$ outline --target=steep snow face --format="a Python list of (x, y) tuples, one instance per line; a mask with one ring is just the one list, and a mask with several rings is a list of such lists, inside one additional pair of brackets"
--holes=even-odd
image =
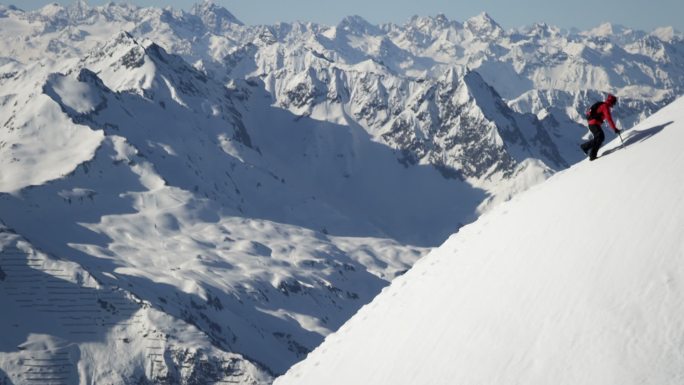
[(624, 134), (625, 141), (614, 140), (604, 148), (598, 160), (581, 162), (487, 213), (472, 224), (466, 226), (394, 282), (304, 360), (274, 384), (406, 384), (475, 383), (646, 384), (676, 383), (684, 376), (683, 347), (679, 341), (684, 333), (683, 267), (684, 181), (681, 176), (684, 159), (680, 144), (684, 138), (684, 99), (679, 99)]

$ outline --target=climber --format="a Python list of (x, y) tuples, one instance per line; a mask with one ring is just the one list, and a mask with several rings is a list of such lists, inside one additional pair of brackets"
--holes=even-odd
[(587, 110), (586, 115), (588, 122), (588, 127), (593, 136), (590, 140), (582, 144), (581, 147), (585, 154), (589, 155), (589, 160), (592, 161), (596, 159), (598, 151), (604, 140), (605, 136), (601, 126), (604, 120), (608, 121), (609, 125), (616, 135), (619, 135), (621, 131), (616, 127), (611, 115), (611, 109), (617, 104), (618, 98), (611, 94), (609, 94), (604, 102), (596, 102)]

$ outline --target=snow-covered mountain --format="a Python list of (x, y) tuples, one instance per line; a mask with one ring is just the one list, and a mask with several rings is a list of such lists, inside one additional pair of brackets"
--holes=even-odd
[[(0, 380), (21, 383), (56, 378), (55, 383), (268, 383), (303, 357), (424, 254), (480, 214), (582, 159), (576, 145), (585, 132), (579, 112), (609, 90), (622, 97), (615, 115), (624, 128), (645, 118), (682, 91), (682, 35), (666, 27), (649, 34), (611, 26), (575, 34), (540, 25), (521, 31), (505, 31), (485, 13), (461, 23), (442, 17), (414, 17), (404, 25), (373, 25), (355, 15), (335, 26), (299, 23), (247, 27), (225, 9), (204, 1), (185, 11), (111, 3), (93, 8), (82, 0), (65, 7), (53, 3), (33, 12), (0, 5), (0, 222), (0, 287), (2, 305), (13, 317), (1, 319), (0, 344)], [(566, 54), (580, 46), (584, 56)]]
[(461, 230), (396, 280), (305, 359), (274, 384), (441, 384), (446, 383), (483, 384), (589, 384), (658, 384), (679, 382), (684, 374), (684, 347), (677, 341), (684, 332), (683, 311), (684, 206), (681, 198), (684, 188), (681, 172), (684, 160), (680, 145), (684, 137), (684, 99), (679, 99), (626, 133), (624, 145), (614, 139), (595, 162), (584, 161), (556, 175), (540, 185), (495, 208)]
[[(586, 32), (569, 32), (541, 23), (518, 30), (505, 31), (485, 13), (460, 23), (439, 15), (435, 17), (414, 17), (403, 25), (372, 25), (358, 16), (348, 17), (332, 27), (308, 23), (297, 23), (268, 26), (245, 26), (228, 11), (209, 2), (198, 4), (188, 12), (170, 9), (142, 8), (112, 3), (98, 7), (88, 7), (82, 0), (68, 7), (50, 5), (36, 11), (26, 12), (5, 7), (2, 11), (3, 50), (8, 58), (24, 61), (49, 56), (60, 58), (79, 56), (123, 29), (138, 38), (148, 38), (220, 80), (272, 74), (279, 69), (287, 84), (306, 78), (312, 64), (307, 54), (328, 62), (346, 75), (353, 71), (420, 81), (439, 78), (457, 66), (476, 70), (507, 102), (522, 98), (529, 102), (513, 104), (518, 112), (532, 112), (542, 119), (551, 113), (556, 120), (563, 120), (560, 112), (581, 123), (580, 113), (596, 98), (607, 92), (615, 93), (626, 101), (617, 115), (625, 127), (632, 126), (682, 93), (684, 55), (682, 34), (669, 28), (661, 28), (649, 33), (607, 24)], [(285, 95), (273, 94), (279, 103), (286, 103)], [(378, 120), (372, 130), (388, 129)], [(559, 96), (552, 91), (563, 91)]]
[[(170, 55), (154, 43), (140, 43), (124, 32), (83, 58), (64, 72), (42, 75), (40, 65), (6, 80), (5, 88), (22, 92), (7, 95), (3, 112), (10, 120), (3, 135), (7, 167), (3, 169), (2, 189), (13, 193), (0, 196), (0, 211), (4, 223), (19, 234), (8, 243), (23, 242), (36, 252), (78, 264), (101, 287), (120, 290), (122, 296), (133, 297), (141, 307), (157, 309), (178, 324), (143, 322), (139, 334), (122, 336), (140, 347), (139, 354), (123, 355), (114, 370), (91, 362), (86, 370), (95, 382), (124, 382), (141, 375), (154, 381), (189, 381), (196, 376), (216, 381), (233, 376), (246, 383), (266, 381), (270, 374), (283, 372), (347, 319), (360, 305), (370, 300), (390, 278), (407, 269), (426, 249), (410, 245), (446, 236), (453, 218), (467, 218), (483, 195), (464, 183), (445, 180), (435, 169), (404, 168), (391, 152), (360, 136), (352, 148), (349, 127), (318, 127), (300, 120), (298, 125), (256, 126), (248, 133), (236, 103), (241, 96), (210, 80), (177, 56)], [(86, 340), (75, 340), (81, 350), (90, 343), (103, 352), (126, 348), (110, 345), (110, 335), (139, 315), (135, 308), (108, 324), (86, 314), (101, 310), (84, 299), (69, 297), (75, 318), (94, 328)], [(44, 292), (53, 294), (49, 283), (37, 292), (10, 269), (5, 271), (6, 305), (18, 320), (31, 315)], [(164, 336), (155, 348), (162, 357), (175, 357), (188, 346), (174, 341), (189, 330), (202, 333), (211, 345), (188, 358), (151, 360), (143, 338), (150, 329)], [(42, 342), (26, 347), (13, 339), (2, 344), (9, 352), (2, 361), (11, 363), (12, 379), (32, 378), (34, 370), (22, 364), (21, 352), (29, 349), (47, 360), (56, 351)], [(212, 348), (233, 353), (234, 371), (203, 365)], [(46, 334), (57, 337), (65, 321), (49, 303), (43, 307)], [(428, 233), (411, 243), (408, 216), (443, 234)], [(267, 118), (295, 120), (296, 116), (272, 111)], [(17, 323), (27, 337), (32, 333), (33, 323)], [(14, 248), (3, 248), (3, 270)], [(389, 212), (395, 205), (410, 206), (409, 211)], [(463, 204), (444, 208), (456, 195)], [(369, 194), (380, 193), (398, 190), (388, 198)], [(69, 361), (76, 367), (80, 359), (75, 354)], [(311, 164), (309, 158), (320, 158), (320, 163)], [(83, 285), (75, 279), (73, 291)], [(60, 278), (45, 276), (46, 283)], [(374, 178), (383, 186), (367, 183)]]

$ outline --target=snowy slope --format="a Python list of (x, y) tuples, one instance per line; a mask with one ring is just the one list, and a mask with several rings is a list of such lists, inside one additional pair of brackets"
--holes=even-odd
[(624, 149), (616, 139), (606, 146), (596, 162), (584, 161), (498, 207), (462, 229), (387, 288), (303, 361), (274, 383), (279, 384), (435, 384), (452, 383), (477, 384), (679, 384), (684, 376), (684, 348), (680, 340), (684, 332), (684, 269), (681, 262), (684, 255), (684, 181), (681, 177), (684, 158), (680, 145), (684, 139), (684, 99), (679, 99), (625, 134)]

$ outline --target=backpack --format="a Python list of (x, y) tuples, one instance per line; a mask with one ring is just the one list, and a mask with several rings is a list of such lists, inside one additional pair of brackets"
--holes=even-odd
[(586, 111), (585, 115), (588, 121), (589, 120), (598, 120), (602, 121), (603, 119), (603, 115), (598, 112), (598, 108), (604, 103), (600, 101), (595, 103)]

